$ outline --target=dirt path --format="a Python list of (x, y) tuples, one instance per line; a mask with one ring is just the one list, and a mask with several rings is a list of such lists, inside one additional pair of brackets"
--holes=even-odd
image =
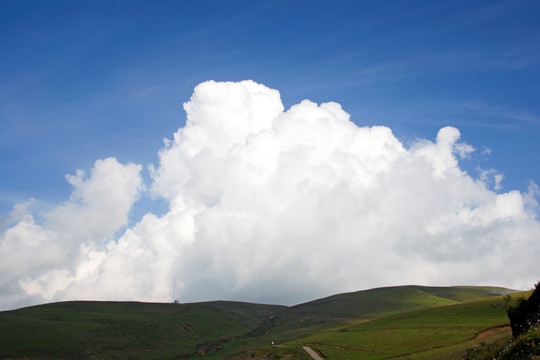
[(325, 360), (317, 354), (313, 349), (308, 346), (303, 346), (303, 349), (315, 360)]
[(506, 329), (511, 327), (507, 326), (509, 325), (505, 325), (503, 326), (499, 326), (488, 329), (483, 331), (476, 335), (475, 339), (473, 340), (482, 339), (489, 336)]

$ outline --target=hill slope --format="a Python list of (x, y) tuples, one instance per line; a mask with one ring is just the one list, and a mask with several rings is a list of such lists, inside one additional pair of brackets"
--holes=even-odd
[(306, 336), (315, 331), (357, 322), (408, 311), (438, 306), (456, 304), (460, 302), (491, 297), (512, 292), (510, 289), (490, 287), (428, 287), (411, 285), (413, 286), (403, 286), (379, 288), (349, 293), (340, 294), (294, 306), (281, 311), (271, 316), (253, 332), (257, 335), (267, 334), (272, 341), (284, 342)]
[(467, 286), (445, 287), (433, 287), (410, 285), (379, 288), (336, 295), (292, 307), (294, 311), (314, 312), (323, 311), (350, 315), (358, 317), (387, 315), (393, 313), (435, 306), (447, 305), (494, 296), (512, 293), (513, 291), (508, 289), (495, 287), (477, 287)]
[(216, 349), (221, 343), (242, 337), (257, 325), (261, 319), (285, 307), (242, 303), (216, 302), (180, 305), (170, 304), (126, 302), (64, 302), (31, 307), (0, 313), (0, 358), (34, 357), (41, 358), (143, 358), (147, 359), (170, 358), (190, 358)]
[(83, 359), (115, 358), (122, 359), (185, 359), (203, 356), (210, 358), (221, 358), (269, 344), (273, 341), (281, 343), (320, 333), (323, 330), (355, 324), (371, 319), (412, 310), (451, 304), (455, 304), (463, 299), (491, 297), (497, 292), (508, 292), (508, 289), (476, 288), (437, 288), (412, 286), (375, 289), (333, 296), (292, 307), (221, 301), (178, 305), (170, 304), (127, 302), (67, 302), (35, 306), (12, 311), (0, 312), (0, 358)]
[(310, 344), (321, 352), (329, 359), (384, 359), (421, 358), (432, 359), (436, 358), (435, 354), (445, 348), (449, 349), (461, 345), (463, 351), (470, 345), (468, 341), (473, 339), (488, 329), (494, 329), (508, 332), (508, 319), (504, 309), (502, 296), (463, 303), (423, 309), (401, 313), (317, 334), (308, 338), (293, 342), (296, 344)]

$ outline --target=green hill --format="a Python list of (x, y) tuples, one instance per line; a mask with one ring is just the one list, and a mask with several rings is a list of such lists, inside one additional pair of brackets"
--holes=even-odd
[(409, 285), (405, 286), (386, 287), (336, 295), (292, 307), (293, 310), (316, 312), (320, 310), (324, 312), (331, 312), (350, 315), (357, 317), (389, 315), (388, 314), (435, 306), (446, 305), (499, 295), (509, 294), (514, 291), (505, 288), (461, 286), (453, 287), (433, 287)]
[(127, 302), (64, 302), (31, 307), (0, 313), (0, 358), (55, 358), (59, 359), (110, 358), (126, 359), (131, 358), (158, 359), (169, 358), (186, 359), (216, 350), (223, 343), (243, 336), (259, 324), (259, 320), (285, 307), (229, 302), (214, 302), (182, 305), (170, 304)]
[(457, 351), (462, 351), (456, 358), (460, 359), (464, 352), (480, 334), (488, 334), (486, 330), (491, 329), (490, 336), (509, 335), (508, 320), (504, 307), (504, 299), (499, 296), (462, 303), (428, 308), (396, 314), (353, 325), (318, 333), (310, 337), (292, 342), (291, 345), (309, 344), (330, 359), (355, 359), (359, 360), (368, 359), (428, 359), (447, 358), (448, 354)]
[(307, 336), (315, 331), (345, 324), (349, 324), (408, 311), (438, 306), (455, 304), (465, 301), (490, 297), (513, 292), (509, 289), (490, 287), (435, 287), (413, 286), (399, 286), (395, 287), (388, 287), (335, 295), (325, 298), (294, 306), (275, 314), (256, 330), (257, 335), (267, 334), (271, 336), (273, 341), (282, 342)]
[[(445, 288), (413, 286), (403, 286), (374, 289), (332, 296), (291, 307), (222, 301), (186, 304), (143, 303), (135, 302), (65, 302), (29, 307), (11, 311), (0, 312), (0, 358), (5, 359), (110, 359), (186, 359), (200, 357), (215, 359), (248, 357), (253, 359), (271, 356), (277, 359), (288, 356), (301, 359), (305, 354), (297, 345), (307, 343), (315, 343), (313, 347), (333, 358), (343, 358), (330, 351), (328, 347), (342, 347), (346, 349), (356, 349), (356, 341), (363, 336), (372, 340), (387, 337), (394, 332), (400, 336), (411, 332), (426, 335), (425, 342), (433, 341), (437, 344), (446, 342), (452, 337), (430, 338), (430, 331), (418, 332), (420, 328), (433, 329), (436, 321), (469, 337), (485, 328), (502, 324), (505, 320), (497, 306), (496, 317), (483, 316), (489, 313), (483, 306), (489, 306), (491, 300), (464, 304), (462, 319), (470, 317), (469, 322), (454, 324), (456, 312), (449, 316), (446, 309), (457, 309), (463, 300), (492, 298), (495, 304), (501, 301), (497, 294), (511, 292), (502, 288), (458, 287)], [(264, 347), (273, 341), (280, 344), (293, 341), (290, 347)], [(403, 354), (409, 351), (396, 345), (395, 353)], [(415, 338), (414, 343), (423, 342)], [(421, 346), (422, 351), (430, 350)], [(382, 353), (392, 353), (387, 349)]]

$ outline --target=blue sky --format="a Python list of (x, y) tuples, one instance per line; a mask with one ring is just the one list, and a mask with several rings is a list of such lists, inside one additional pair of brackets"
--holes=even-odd
[(316, 102), (338, 101), (358, 125), (386, 125), (406, 144), (418, 137), (433, 139), (438, 129), (449, 124), (461, 130), (463, 140), (480, 150), (491, 148), (489, 156), (478, 154), (463, 165), (473, 174), (477, 167), (493, 168), (504, 174), (502, 190), (526, 189), (530, 180), (540, 182), (538, 143), (540, 139), (540, 44), (539, 3), (532, 1), (385, 2), (363, 1), (281, 1), (258, 2), (246, 1), (161, 2), (45, 1), (3, 1), (1, 15), (0, 159), (3, 169), (0, 181), (2, 212), (9, 211), (13, 204), (31, 198), (54, 203), (67, 197), (71, 189), (62, 177), (78, 168), (89, 169), (96, 159), (111, 156), (145, 165), (156, 162), (163, 137), (168, 137), (186, 121), (181, 104), (188, 100), (195, 85), (206, 80), (253, 80), (279, 90), (286, 108), (306, 98)]
[[(4, 1), (0, 7), (0, 243), (0, 308), (60, 299), (83, 298), (90, 283), (101, 289), (97, 299), (118, 299), (118, 278), (134, 276), (133, 287), (125, 291), (129, 299), (163, 300), (172, 278), (178, 279), (178, 292), (189, 300), (227, 298), (292, 304), (341, 291), (401, 283), (436, 284), (485, 284), (524, 287), (539, 276), (534, 253), (539, 247), (538, 192), (532, 184), (540, 184), (540, 3), (536, 1), (87, 1)], [(279, 115), (313, 137), (276, 139), (305, 149), (290, 158), (291, 167), (312, 175), (313, 199), (287, 188), (302, 189), (306, 184), (285, 166), (273, 174), (287, 189), (281, 194), (274, 183), (259, 184), (259, 179), (249, 178), (238, 192), (237, 165), (248, 173), (253, 160), (266, 153), (287, 160), (288, 152), (275, 155), (263, 131), (243, 139), (242, 130), (225, 121), (228, 103), (243, 104), (242, 96), (262, 101), (257, 104), (274, 115), (276, 96), (270, 89), (278, 89), (285, 111), (299, 103), (295, 111)], [(267, 153), (222, 152), (222, 158), (202, 157), (199, 163), (187, 155), (218, 147), (230, 131), (237, 131), (246, 149), (257, 143)], [(339, 103), (358, 129), (336, 127), (310, 149), (307, 143), (328, 129), (302, 126), (315, 115), (328, 120), (328, 124), (341, 124), (345, 116), (331, 105), (314, 110), (304, 100)], [(333, 158), (332, 139), (353, 134), (375, 148), (364, 148), (365, 153)], [(350, 245), (350, 262), (339, 258), (324, 225), (326, 221), (343, 230), (337, 243)], [(375, 190), (347, 189), (341, 183), (363, 175), (379, 180)], [(205, 136), (196, 141), (187, 126), (183, 105), (193, 96), (190, 113), (200, 121), (194, 128)], [(377, 254), (389, 255), (378, 277), (361, 278)], [(290, 259), (267, 248), (268, 258), (258, 259), (256, 250), (272, 243), (290, 246)], [(497, 269), (519, 258), (523, 266), (503, 279), (494, 278)], [(118, 265), (155, 264), (155, 269), (138, 273), (115, 271)], [(246, 255), (231, 264), (221, 248), (224, 243)], [(362, 170), (344, 178), (357, 155), (365, 156)], [(281, 262), (265, 281), (259, 282), (274, 254)], [(251, 80), (266, 87), (245, 83), (197, 85), (210, 79), (218, 82)], [(292, 255), (303, 252), (309, 239), (313, 239), (305, 265)], [(302, 156), (317, 158), (327, 165), (315, 171)], [(272, 130), (277, 138), (289, 130), (277, 119)], [(386, 160), (408, 158), (410, 171)], [(260, 203), (243, 203), (253, 192), (260, 191)], [(476, 149), (454, 163), (457, 151), (470, 149)], [(282, 285), (283, 273), (301, 274)], [(323, 274), (311, 267), (316, 262), (326, 265)], [(265, 201), (276, 196), (275, 207), (271, 212)], [(123, 245), (138, 246), (140, 251), (124, 252)], [(285, 285), (291, 297), (275, 295)], [(382, 128), (367, 128), (379, 125), (389, 128), (400, 143)], [(331, 195), (317, 186), (328, 181)], [(164, 138), (172, 139), (176, 131), (179, 137), (164, 147)], [(240, 208), (246, 217), (229, 218)], [(338, 209), (343, 219), (334, 218), (330, 209)], [(387, 165), (389, 180), (378, 172)], [(224, 161), (238, 153), (246, 158)], [(320, 289), (321, 276), (330, 285)], [(8, 260), (22, 265), (8, 268)]]

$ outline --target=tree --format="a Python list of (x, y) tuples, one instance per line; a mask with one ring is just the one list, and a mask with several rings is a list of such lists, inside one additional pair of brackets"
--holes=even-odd
[(528, 331), (532, 327), (536, 325), (540, 322), (540, 281), (535, 286), (535, 288), (528, 300), (522, 298), (514, 305), (508, 306), (507, 313), (509, 318), (513, 336), (516, 337)]

